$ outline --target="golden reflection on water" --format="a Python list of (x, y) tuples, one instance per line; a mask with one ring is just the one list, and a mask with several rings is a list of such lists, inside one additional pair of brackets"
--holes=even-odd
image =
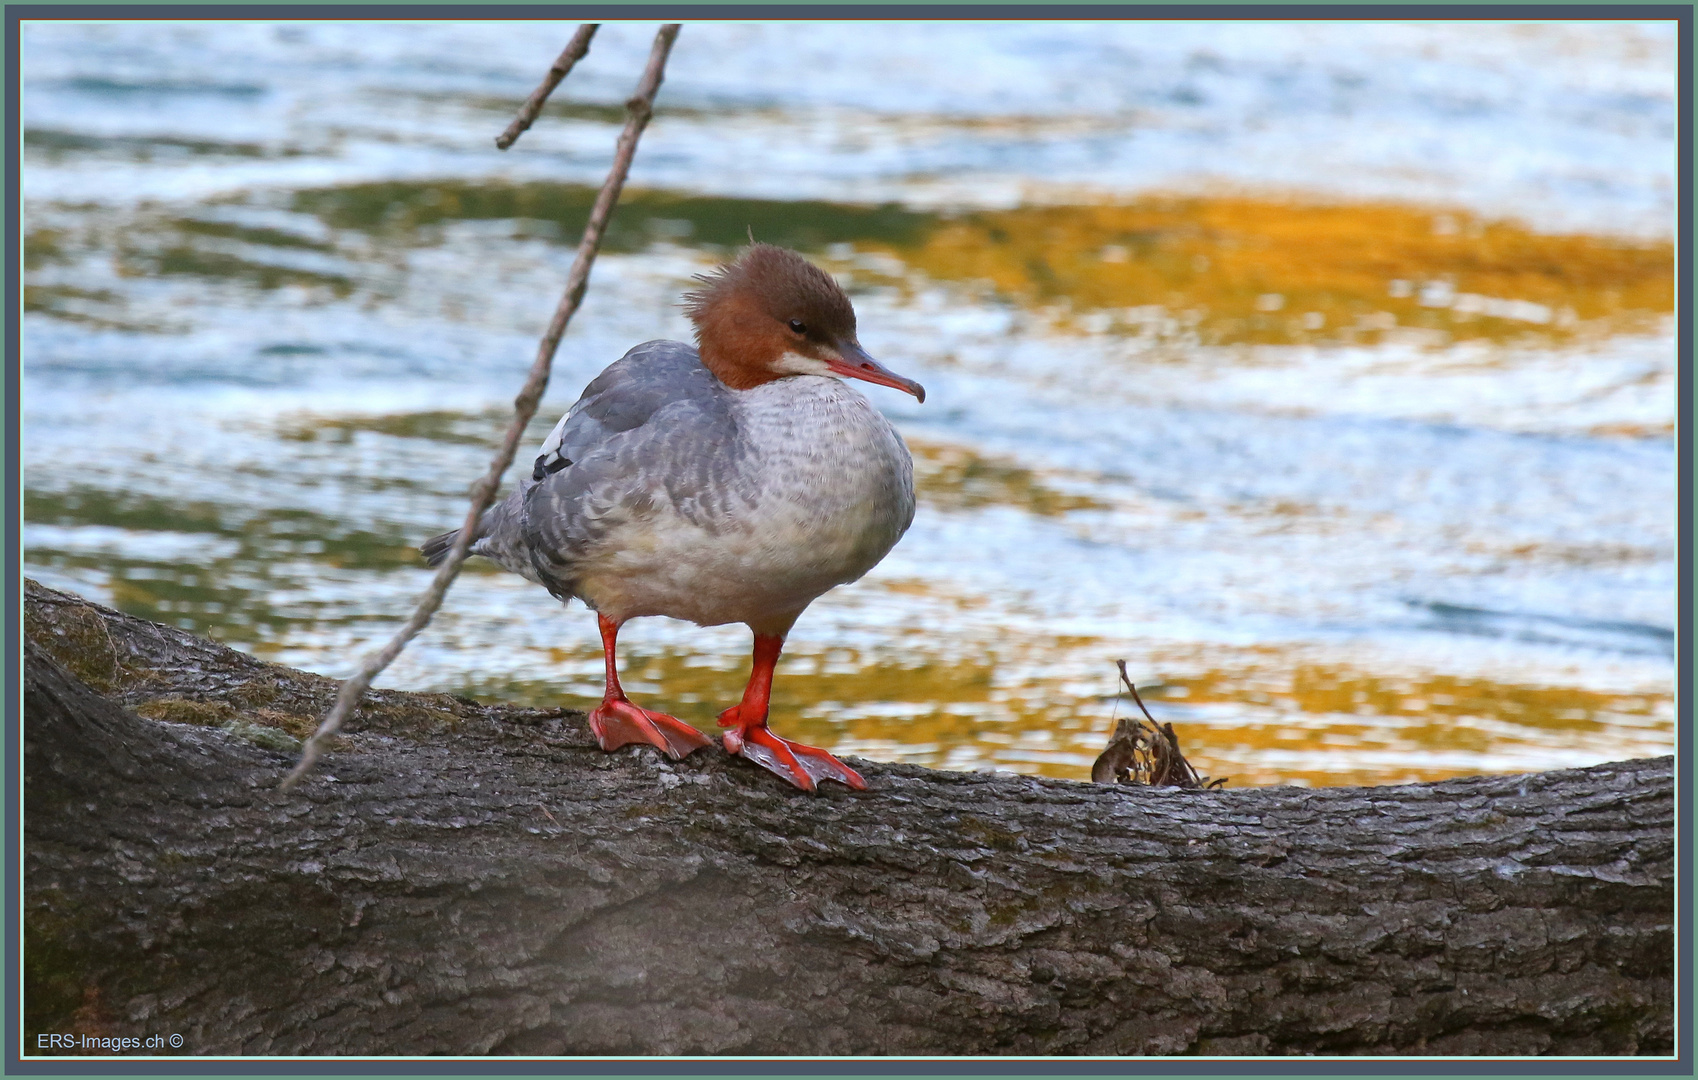
[[(1008, 301), (1047, 311), (1059, 325), (1139, 335), (1180, 345), (1375, 343), (1399, 339), (1433, 346), (1462, 341), (1560, 343), (1584, 336), (1648, 330), (1674, 309), (1673, 243), (1584, 234), (1554, 234), (1452, 208), (1369, 202), (1344, 203), (1242, 194), (1146, 197), (1123, 202), (1077, 202), (948, 215), (896, 207), (704, 197), (634, 189), (626, 194), (607, 246), (613, 252), (642, 250), (680, 223), (693, 244), (721, 253), (742, 244), (749, 222), (760, 222), (763, 239), (816, 253), (837, 243), (887, 255), (932, 279), (983, 287)], [(397, 180), (296, 192), (294, 206), (333, 227), (330, 240), (191, 217), (145, 214), (120, 228), (36, 226), (25, 237), (25, 310), (101, 327), (164, 333), (169, 312), (132, 310), (125, 296), (40, 277), (41, 270), (99, 255), (123, 278), (194, 278), (268, 291), (291, 286), (331, 303), (365, 291), (384, 298), (392, 287), (371, 256), (441, 242), (441, 225), (460, 220), (509, 220), (549, 226), (561, 236), (577, 235), (594, 194), (570, 184)], [(282, 256), (303, 251), (341, 259), (341, 269), (305, 269)]]
[[(1604, 761), (1668, 752), (1673, 742), (1673, 696), (1666, 692), (1606, 693), (1572, 687), (1527, 685), (1440, 674), (1396, 676), (1295, 660), (1264, 649), (1256, 664), (1140, 676), (1140, 692), (1158, 720), (1173, 722), (1187, 754), (1200, 771), (1242, 787), (1281, 783), (1317, 786), (1411, 782), (1529, 767), (1519, 763), (1558, 747)], [(846, 753), (942, 768), (997, 768), (1077, 780), (1087, 779), (1117, 715), (1134, 707), (1113, 695), (1113, 667), (1105, 658), (1099, 693), (1045, 676), (1043, 651), (945, 662), (918, 649), (903, 662), (844, 649), (786, 653), (773, 686), (771, 723), (779, 734)], [(710, 661), (692, 653), (626, 651), (621, 667), (626, 691), (647, 707), (668, 711), (712, 734), (718, 712), (739, 700), (748, 669), (747, 656)], [(599, 696), (599, 679), (565, 690), (560, 683), (526, 681), (481, 689), (490, 698), (590, 708)], [(553, 650), (551, 663), (581, 671), (599, 666), (599, 652), (589, 645)], [(1101, 644), (1069, 640), (1048, 658), (1063, 662), (1065, 652), (1108, 655)]]
[(1004, 297), (1035, 308), (1062, 305), (1061, 324), (1087, 316), (1090, 327), (1203, 344), (1377, 343), (1402, 337), (1432, 346), (1468, 340), (1560, 342), (1580, 335), (1646, 330), (1673, 309), (1674, 267), (1671, 242), (1537, 232), (1514, 222), (1487, 220), (1465, 211), (1379, 203), (1332, 204), (1236, 195), (1149, 198), (1124, 203), (1041, 206), (973, 213), (938, 223), (911, 241), (873, 244), (934, 279), (986, 285)]
[(1508, 769), (1522, 752), (1550, 746), (1598, 746), (1598, 760), (1609, 760), (1665, 752), (1672, 746), (1673, 697), (1666, 693), (1610, 694), (1573, 687), (1536, 686), (1439, 674), (1405, 677), (1299, 663), (1287, 670), (1214, 670), (1171, 678), (1158, 689), (1157, 701), (1248, 713), (1245, 724), (1217, 723), (1193, 728), (1186, 737), (1187, 750), (1214, 775), (1233, 774), (1247, 783), (1301, 782), (1315, 785), (1430, 780), (1482, 771), (1480, 767), (1446, 764), (1442, 759), (1474, 754), (1482, 761), (1501, 760)]

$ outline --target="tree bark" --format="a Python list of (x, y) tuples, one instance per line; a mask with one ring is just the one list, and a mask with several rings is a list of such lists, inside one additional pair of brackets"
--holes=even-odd
[(29, 582), (26, 589), (24, 875), (27, 1054), (37, 1054), (39, 1033), (183, 1037), (182, 1054), (1524, 1054), (1673, 1053), (1673, 769), (1669, 757), (1548, 773), (1376, 788), (1179, 791), (855, 762), (871, 789), (807, 795), (714, 747), (672, 764), (645, 747), (600, 753), (578, 712), (490, 706), (446, 696), (374, 691), (317, 772), (288, 793), (274, 789), (337, 689), (335, 681), (282, 668)]

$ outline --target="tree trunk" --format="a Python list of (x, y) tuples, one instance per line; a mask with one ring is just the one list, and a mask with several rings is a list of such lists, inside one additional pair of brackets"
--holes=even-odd
[(1376, 788), (1177, 791), (855, 762), (871, 789), (807, 795), (714, 747), (672, 764), (645, 747), (600, 753), (579, 713), (487, 706), (447, 696), (376, 692), (314, 775), (286, 794), (274, 789), (337, 686), (30, 583), (26, 587), (25, 828), (26, 1054), (50, 1033), (119, 1037), (182, 1036), (181, 1054), (388, 1054), (1667, 1054), (1673, 1051), (1673, 782), (1669, 757), (1548, 773)]

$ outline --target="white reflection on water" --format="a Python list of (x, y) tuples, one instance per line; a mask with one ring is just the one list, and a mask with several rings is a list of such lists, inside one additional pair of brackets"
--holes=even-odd
[[(1409, 771), (1542, 768), (1669, 749), (1675, 535), (1670, 441), (1599, 434), (1673, 427), (1673, 329), (1584, 341), (1162, 349), (1103, 323), (1064, 333), (1048, 318), (844, 242), (823, 255), (855, 287), (864, 343), (932, 391), (927, 406), (871, 390), (917, 447), (943, 463), (910, 536), (865, 581), (819, 600), (797, 627), (786, 663), (793, 715), (834, 735), (838, 749), (963, 768), (989, 765), (1083, 775), (1106, 727), (1113, 656), (1173, 684), (1230, 669), (1230, 704), (1163, 699), (1164, 717), (1197, 730), (1213, 768), (1263, 780), (1331, 773), (1396, 780)], [(594, 111), (544, 119), (512, 156), (487, 145), (553, 53), (561, 26), (38, 24), (25, 28), (26, 224), (64, 250), (29, 274), (61, 297), (26, 320), (27, 573), (206, 631), (288, 663), (340, 675), (406, 611), (426, 578), (407, 546), (455, 522), (571, 260), (571, 240), (537, 222), (453, 218), (398, 234), (339, 227), (291, 202), (298, 191), (369, 180), (524, 178), (600, 180), (613, 128)], [(1122, 193), (1204, 177), (1346, 195), (1415, 197), (1531, 217), (1535, 226), (1660, 233), (1672, 206), (1672, 39), (1657, 25), (1136, 24), (924, 27), (688, 26), (635, 179), (648, 187), (749, 198), (819, 197), (962, 209), (1065, 199), (1079, 186)], [(469, 573), (431, 630), (385, 677), (389, 683), (543, 699), (599, 691), (593, 622), (516, 579)], [(1451, 717), (1455, 746), (1434, 749), (1431, 721), (1300, 708), (1280, 675), (1307, 665), (1656, 698), (1642, 713), (1589, 704), (1593, 728), (1511, 723), (1495, 712)], [(651, 243), (606, 255), (558, 362), (543, 429), (596, 371), (636, 341), (687, 334), (675, 297), (714, 255), (658, 225)], [(746, 634), (647, 620), (625, 634), (633, 688), (703, 724), (738, 686)], [(646, 45), (647, 27), (610, 25), (568, 89), (576, 101), (618, 102)], [(958, 64), (907, 63), (945, 50)]]

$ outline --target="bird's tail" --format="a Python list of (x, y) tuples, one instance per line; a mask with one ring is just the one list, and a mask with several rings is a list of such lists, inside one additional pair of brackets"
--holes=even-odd
[[(489, 551), (483, 543), (487, 540), (499, 540), (503, 535), (513, 536), (522, 504), (520, 491), (516, 491), (504, 501), (486, 510), (480, 518), (471, 537), (471, 553), (495, 558), (500, 564), (500, 556)], [(445, 561), (450, 550), (457, 541), (462, 530), (457, 529), (437, 535), (423, 542), (419, 548), (430, 567), (437, 567)]]
[(456, 529), (433, 537), (423, 542), (420, 546), (420, 550), (424, 556), (429, 567), (436, 567), (445, 561), (450, 550), (458, 538), (460, 530)]

